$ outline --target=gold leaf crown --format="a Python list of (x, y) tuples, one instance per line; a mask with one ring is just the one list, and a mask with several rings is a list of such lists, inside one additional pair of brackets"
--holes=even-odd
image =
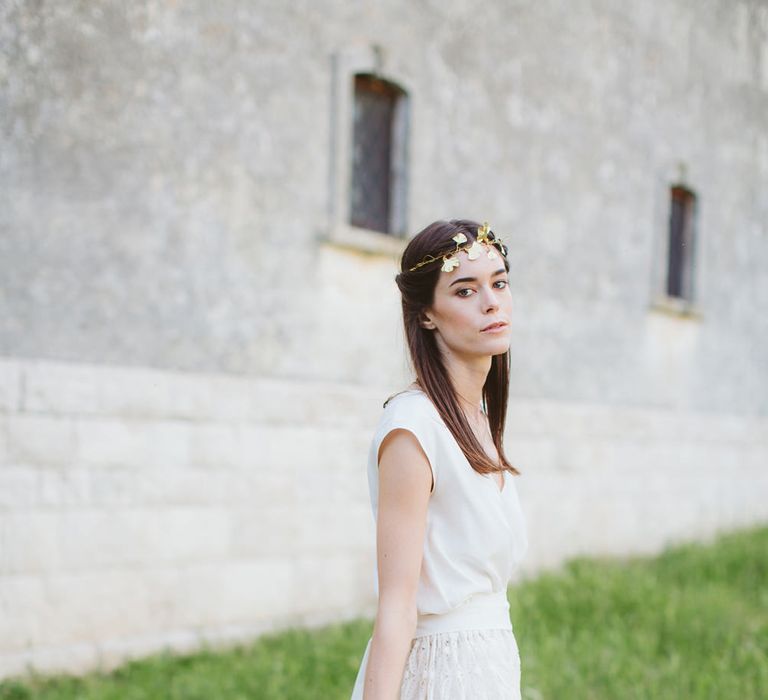
[(442, 259), (441, 271), (450, 272), (461, 263), (457, 254), (461, 250), (467, 250), (467, 255), (470, 260), (476, 259), (485, 249), (488, 259), (494, 259), (498, 256), (491, 246), (496, 246), (505, 258), (507, 254), (507, 248), (500, 237), (490, 230), (488, 222), (484, 222), (482, 226), (478, 227), (476, 240), (468, 243), (465, 233), (459, 233), (451, 238), (456, 244), (455, 249), (446, 253), (434, 256), (430, 254), (408, 270), (410, 272), (432, 262)]

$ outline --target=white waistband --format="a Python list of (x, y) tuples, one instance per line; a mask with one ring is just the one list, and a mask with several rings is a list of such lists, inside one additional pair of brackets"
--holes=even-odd
[(509, 613), (509, 604), (505, 590), (496, 592), (476, 594), (460, 606), (444, 613), (436, 614), (419, 614), (414, 638), (439, 632), (443, 632), (476, 629), (512, 629)]

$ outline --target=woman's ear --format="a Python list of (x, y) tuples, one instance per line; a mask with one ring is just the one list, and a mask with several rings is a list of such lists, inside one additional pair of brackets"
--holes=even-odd
[(434, 330), (436, 327), (434, 323), (428, 316), (426, 313), (421, 313), (420, 324), (424, 329)]

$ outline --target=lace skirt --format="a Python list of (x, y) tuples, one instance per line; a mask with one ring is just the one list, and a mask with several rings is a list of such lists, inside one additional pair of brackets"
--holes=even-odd
[[(405, 666), (401, 685), (400, 700), (520, 700), (520, 658), (516, 640), (512, 629), (479, 629), (438, 632), (414, 638)], [(370, 646), (369, 640), (350, 700), (362, 700), (366, 663)]]

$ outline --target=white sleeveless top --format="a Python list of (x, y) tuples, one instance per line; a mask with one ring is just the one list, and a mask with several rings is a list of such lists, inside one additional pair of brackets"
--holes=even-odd
[[(371, 504), (375, 520), (378, 512), (378, 450), (386, 435), (394, 429), (403, 428), (414, 434), (428, 458), (434, 481), (428, 507), (422, 566), (417, 591), (417, 610), (419, 619), (416, 636), (446, 629), (497, 627), (507, 607), (506, 590), (514, 571), (528, 550), (527, 530), (512, 474), (503, 471), (504, 488), (500, 490), (492, 475), (481, 475), (473, 469), (428, 396), (419, 389), (408, 389), (391, 398), (384, 409), (370, 446), (367, 471)], [(378, 572), (376, 566), (375, 587), (378, 596)], [(504, 626), (510, 626), (508, 614)]]

